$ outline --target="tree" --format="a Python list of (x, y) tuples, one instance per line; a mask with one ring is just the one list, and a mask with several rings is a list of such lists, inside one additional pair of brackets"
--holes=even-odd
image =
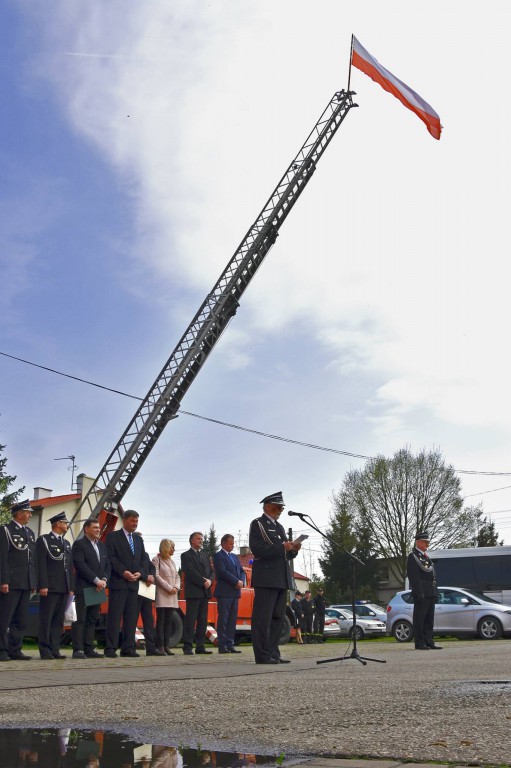
[(217, 552), (218, 548), (216, 533), (214, 525), (215, 524), (211, 524), (209, 531), (209, 533), (204, 534), (203, 547), (202, 547), (205, 552), (209, 554), (211, 558)]
[(484, 519), (476, 537), (476, 547), (503, 546), (504, 540), (498, 541), (498, 534), (495, 528), (495, 524), (485, 518)]
[(6, 446), (0, 444), (0, 525), (11, 521), (10, 508), (18, 499), (25, 489), (22, 487), (15, 491), (8, 492), (9, 488), (16, 480), (16, 476), (11, 476), (6, 473), (7, 458), (1, 456)]
[(365, 526), (359, 526), (341, 496), (333, 494), (332, 503), (333, 507), (330, 518), (330, 525), (326, 532), (331, 541), (327, 540), (322, 545), (324, 556), (318, 559), (325, 577), (324, 581), (325, 595), (330, 602), (351, 602), (353, 571), (353, 561), (346, 552), (354, 554), (364, 565), (355, 565), (355, 573), (357, 590), (356, 599), (363, 595), (365, 599), (375, 599), (378, 582), (378, 568), (370, 530)]
[(359, 530), (367, 529), (376, 553), (385, 559), (394, 559), (398, 574), (404, 585), (407, 556), (413, 545), (416, 533), (421, 530), (428, 530), (432, 546), (440, 548), (458, 546), (474, 534), (474, 518), (472, 509), (464, 510), (460, 490), (461, 484), (452, 466), (447, 466), (439, 450), (427, 452), (423, 450), (415, 456), (408, 447), (397, 451), (391, 459), (381, 456), (368, 460), (363, 470), (352, 470), (345, 475), (342, 486), (337, 495), (338, 502), (345, 510)]

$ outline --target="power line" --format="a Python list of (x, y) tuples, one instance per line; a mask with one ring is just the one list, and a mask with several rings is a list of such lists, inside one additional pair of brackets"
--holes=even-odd
[[(365, 460), (374, 460), (375, 457), (318, 445), (273, 434), (197, 414), (181, 409), (179, 413), (222, 426), (290, 444), (312, 449)], [(116, 394), (143, 402), (143, 398), (76, 376), (0, 351), (0, 355), (37, 368)], [(453, 470), (459, 474), (495, 476), (511, 476), (511, 472), (484, 471), (472, 470)]]

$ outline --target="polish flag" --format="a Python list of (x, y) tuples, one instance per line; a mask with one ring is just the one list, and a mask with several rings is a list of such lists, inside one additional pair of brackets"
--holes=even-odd
[(352, 64), (376, 82), (380, 84), (382, 88), (395, 96), (406, 107), (415, 113), (426, 125), (428, 131), (435, 139), (439, 140), (441, 135), (441, 126), (439, 116), (432, 107), (415, 92), (386, 69), (361, 45), (353, 35), (352, 58)]

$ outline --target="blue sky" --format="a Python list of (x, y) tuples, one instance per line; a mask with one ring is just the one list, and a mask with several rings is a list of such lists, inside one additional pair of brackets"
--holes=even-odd
[[(142, 397), (334, 92), (346, 86), (351, 33), (392, 72), (422, 95), (440, 114), (445, 129), (440, 143), (431, 139), (420, 121), (360, 72), (352, 73), (359, 108), (348, 115), (247, 293), (238, 312), (182, 404), (185, 410), (303, 441), (368, 455), (437, 446), (457, 469), (507, 472), (511, 421), (508, 403), (509, 161), (507, 80), (511, 7), (506, 3), (432, 2), (420, 10), (407, 2), (348, 4), (332, 0), (318, 3), (261, 0), (244, 2), (51, 0), (0, 6), (1, 49), (0, 182), (1, 351)], [(182, 415), (167, 428), (123, 501), (141, 512), (141, 528), (154, 549), (161, 535), (173, 537), (181, 550), (191, 528), (230, 531), (243, 541), (263, 495), (282, 489), (290, 508), (309, 513), (323, 527), (328, 519), (331, 492), (340, 486), (345, 471), (364, 462), (249, 435)], [(135, 402), (0, 357), (0, 441), (7, 445), (9, 469), (28, 490), (39, 484), (66, 493), (71, 477), (58, 457), (75, 454), (81, 472), (96, 475), (133, 414)], [(511, 544), (511, 498), (509, 477), (461, 476), (468, 503), (483, 502), (506, 542)]]

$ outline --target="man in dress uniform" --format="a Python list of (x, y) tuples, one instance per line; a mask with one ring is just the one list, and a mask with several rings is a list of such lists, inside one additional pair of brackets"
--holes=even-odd
[(325, 642), (324, 635), (325, 613), (327, 602), (326, 598), (324, 596), (324, 592), (322, 588), (319, 588), (313, 600), (315, 608), (314, 623), (314, 633), (316, 642), (321, 643)]
[(211, 595), (211, 587), (214, 575), (209, 555), (202, 550), (203, 536), (202, 532), (194, 532), (189, 536), (190, 549), (181, 555), (181, 567), (185, 577), (185, 589), (186, 611), (183, 634), (183, 654), (192, 655), (194, 633), (196, 643), (195, 654), (209, 654), (213, 653), (205, 648), (207, 625), (208, 602)]
[(68, 602), (74, 593), (74, 571), (72, 567), (71, 545), (65, 538), (69, 525), (65, 512), (62, 511), (50, 518), (51, 532), (40, 536), (36, 543), (38, 589), (40, 597), (38, 642), (41, 659), (65, 659), (66, 655), (59, 653), (64, 621), (64, 616)]
[(429, 533), (422, 531), (416, 534), (415, 547), (408, 557), (407, 564), (407, 575), (414, 600), (413, 625), (415, 648), (419, 650), (442, 649), (433, 642), (433, 634), (435, 603), (438, 594), (434, 564), (426, 553), (429, 543)]
[(28, 615), (31, 592), (36, 590), (36, 569), (35, 536), (28, 523), (32, 515), (32, 509), (28, 499), (11, 507), (12, 521), (0, 528), (0, 661), (25, 660), (32, 658), (22, 653), (23, 636), (28, 622)]
[(101, 527), (97, 519), (87, 519), (83, 527), (83, 537), (75, 540), (72, 546), (72, 557), (76, 574), (75, 579), (75, 602), (77, 619), (72, 625), (73, 658), (98, 658), (103, 656), (94, 649), (95, 628), (100, 609), (100, 603), (87, 604), (85, 600), (84, 589), (92, 589), (101, 594), (106, 589), (110, 573), (110, 565), (107, 555), (106, 545), (100, 541)]
[(287, 539), (284, 528), (278, 521), (285, 505), (281, 491), (265, 497), (260, 503), (264, 505), (262, 516), (252, 521), (249, 534), (249, 545), (254, 557), (252, 568), (252, 586), (254, 590), (254, 600), (252, 616), (252, 641), (255, 659), (257, 664), (266, 664), (289, 663), (281, 658), (278, 644), (282, 627), (283, 618), (285, 614), (288, 590), (293, 588), (293, 580), (289, 565), (290, 561), (295, 558), (301, 546), (300, 541), (292, 542)]

